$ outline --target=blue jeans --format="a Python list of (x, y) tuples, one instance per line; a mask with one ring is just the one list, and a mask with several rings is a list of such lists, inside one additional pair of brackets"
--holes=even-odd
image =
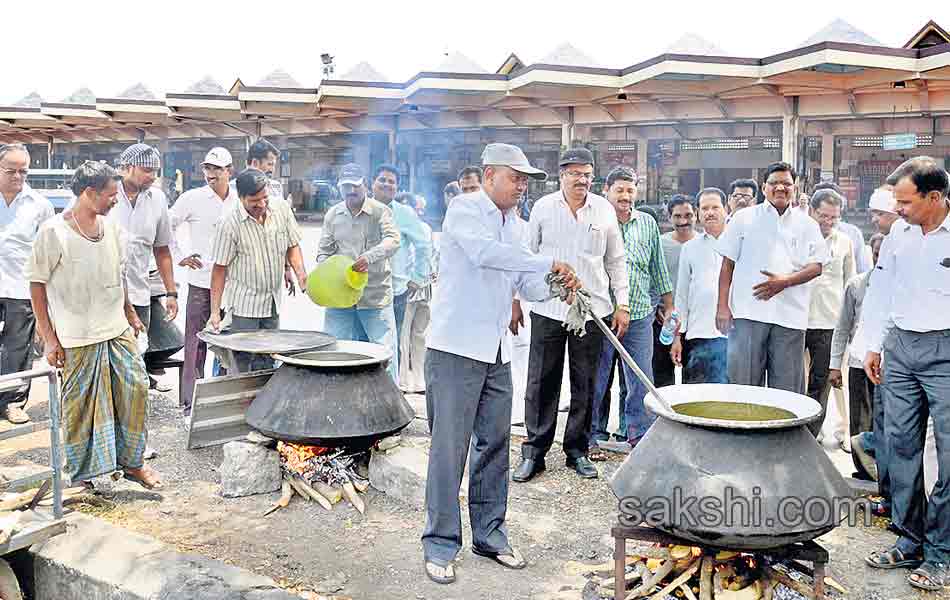
[(689, 353), (684, 374), (684, 383), (718, 383), (725, 384), (729, 382), (728, 378), (727, 357), (728, 342), (727, 338), (695, 338), (695, 339), (683, 341), (689, 345)]
[(392, 307), (394, 312), (396, 338), (398, 346), (401, 334), (402, 327), (405, 317), (409, 292), (407, 291), (399, 295), (394, 295)]
[(367, 341), (383, 345), (390, 348), (392, 354), (387, 369), (394, 382), (398, 382), (398, 346), (393, 307), (391, 305), (381, 308), (326, 308), (324, 327), (325, 332), (340, 340)]
[[(624, 400), (624, 423), (627, 439), (632, 443), (638, 441), (646, 432), (655, 420), (656, 416), (648, 412), (644, 405), (644, 401), (647, 391), (646, 387), (626, 364), (623, 364), (623, 376), (628, 391)], [(653, 378), (652, 365), (654, 344), (652, 323), (655, 317), (652, 312), (644, 318), (630, 321), (629, 328), (620, 342), (651, 382)], [(610, 342), (605, 340), (599, 366), (595, 387), (594, 399), (601, 399), (606, 388), (609, 370), (616, 352)], [(594, 402), (594, 410), (598, 409), (598, 403)]]
[(618, 401), (616, 405), (619, 418), (618, 430), (615, 436), (626, 440), (626, 433), (624, 407), (624, 400), (627, 394), (627, 388), (622, 365), (622, 361), (610, 342), (604, 339), (596, 377), (592, 408), (591, 434), (590, 436), (592, 448), (595, 441), (609, 441), (610, 436), (607, 430), (612, 394), (612, 388), (614, 372), (616, 367), (619, 383), (619, 390)]

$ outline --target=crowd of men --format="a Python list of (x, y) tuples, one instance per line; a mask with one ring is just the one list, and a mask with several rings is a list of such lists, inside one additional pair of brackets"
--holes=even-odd
[[(341, 167), (338, 184), (343, 200), (325, 214), (315, 262), (346, 255), (369, 280), (355, 307), (326, 309), (324, 330), (340, 339), (372, 341), (390, 348), (389, 374), (408, 392), (425, 392), (432, 439), (423, 543), (426, 574), (440, 584), (455, 581), (454, 562), (462, 541), (458, 494), (467, 461), (474, 552), (515, 570), (526, 566), (523, 556), (509, 543), (506, 522), (511, 425), (523, 423), (527, 434), (511, 481), (526, 483), (545, 470), (560, 410), (568, 412), (562, 444), (566, 465), (582, 478), (596, 478), (610, 436), (633, 450), (656, 418), (643, 404), (648, 389), (621, 360), (593, 320), (601, 318), (655, 385), (672, 385), (680, 368), (683, 383), (726, 383), (772, 387), (810, 396), (822, 410), (809, 429), (820, 439), (829, 398), (834, 392), (842, 420), (834, 432), (835, 442), (853, 455), (857, 476), (879, 481), (882, 500), (874, 509), (891, 517), (899, 538), (894, 547), (867, 557), (872, 568), (914, 567), (909, 583), (928, 590), (950, 585), (950, 462), (937, 448), (948, 447), (950, 382), (950, 185), (946, 171), (928, 156), (904, 162), (872, 196), (869, 209), (879, 232), (866, 243), (861, 230), (840, 220), (847, 201), (834, 183), (819, 183), (809, 196), (801, 193), (795, 170), (787, 163), (772, 163), (759, 183), (749, 178), (670, 200), (671, 232), (661, 233), (656, 216), (636, 207), (639, 176), (626, 165), (610, 169), (600, 194), (594, 193), (595, 156), (585, 148), (570, 148), (559, 158), (559, 190), (537, 200), (527, 216), (520, 210), (529, 179), (546, 179), (515, 145), (488, 144), (480, 166), (467, 167), (443, 190), (448, 208), (440, 237), (419, 218), (425, 206), (411, 194), (401, 194), (398, 168), (380, 164), (369, 177), (357, 163)], [(214, 147), (202, 162), (207, 185), (181, 195), (172, 208), (155, 184), (162, 157), (150, 145), (133, 144), (111, 165), (89, 161), (77, 168), (72, 188), (77, 200), (60, 215), (25, 182), (31, 158), (23, 145), (0, 146), (0, 302), (2, 374), (29, 369), (35, 331), (43, 339), (49, 364), (62, 369), (67, 470), (75, 483), (118, 470), (149, 489), (162, 485), (161, 476), (146, 464), (148, 394), (165, 358), (185, 347), (185, 365), (179, 401), (186, 416), (191, 411), (195, 379), (203, 377), (207, 351), (197, 332), (278, 329), (282, 297), (308, 285), (296, 217), (273, 175), (279, 151), (263, 139), (250, 147), (247, 168), (236, 174), (229, 151)], [(29, 386), (0, 395), (0, 412), (12, 423), (24, 423)], [(565, 328), (574, 294), (582, 288), (591, 307), (582, 336)], [(174, 264), (188, 269), (185, 335), (171, 324), (179, 310)], [(239, 353), (225, 368), (241, 372), (274, 366), (269, 358)], [(618, 431), (608, 432), (615, 375), (619, 378)], [(671, 344), (660, 339), (664, 324), (675, 327)], [(561, 403), (566, 358), (570, 397)], [(189, 249), (177, 242), (180, 228), (189, 230)], [(554, 275), (564, 293), (551, 288)]]

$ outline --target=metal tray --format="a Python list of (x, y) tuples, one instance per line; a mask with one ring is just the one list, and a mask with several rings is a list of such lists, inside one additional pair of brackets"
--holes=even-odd
[(336, 339), (328, 334), (316, 331), (304, 331), (276, 329), (228, 333), (214, 333), (207, 331), (198, 332), (197, 337), (209, 345), (237, 352), (243, 352), (261, 354), (275, 354), (296, 353), (325, 347), (335, 343)]
[(343, 367), (366, 366), (386, 362), (392, 358), (392, 353), (389, 348), (380, 344), (359, 341), (341, 340), (331, 345), (316, 350), (290, 355), (275, 353), (274, 358), (284, 363), (305, 367)]

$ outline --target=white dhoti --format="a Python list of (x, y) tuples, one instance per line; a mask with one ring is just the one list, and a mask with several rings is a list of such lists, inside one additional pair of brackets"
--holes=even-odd
[(521, 301), (524, 318), (524, 326), (519, 331), (519, 335), (512, 335), (509, 330), (506, 334), (512, 340), (511, 369), (513, 394), (512, 401), (511, 424), (523, 424), (525, 416), (525, 395), (527, 380), (528, 363), (530, 351), (530, 312), (531, 306), (530, 302)]

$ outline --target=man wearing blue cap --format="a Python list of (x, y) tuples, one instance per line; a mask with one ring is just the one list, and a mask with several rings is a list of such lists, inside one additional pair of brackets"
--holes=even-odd
[(351, 308), (328, 308), (325, 313), (324, 330), (338, 339), (374, 342), (391, 348), (392, 356), (387, 368), (394, 381), (398, 381), (398, 344), (393, 306), (393, 287), (390, 260), (400, 247), (400, 233), (394, 221), (392, 209), (378, 201), (368, 197), (364, 171), (358, 164), (350, 163), (341, 168), (338, 185), (344, 201), (330, 208), (325, 216), (316, 259), (318, 265), (334, 255), (345, 255), (355, 260), (354, 271), (368, 273), (368, 282), (358, 303)]

